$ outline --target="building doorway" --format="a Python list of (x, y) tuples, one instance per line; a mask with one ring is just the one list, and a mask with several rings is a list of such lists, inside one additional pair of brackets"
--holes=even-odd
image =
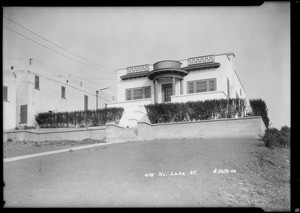
[(171, 95), (173, 95), (173, 92), (172, 83), (168, 84), (163, 84), (162, 87), (162, 102), (171, 102)]
[(20, 124), (27, 123), (27, 105), (21, 105), (20, 108)]

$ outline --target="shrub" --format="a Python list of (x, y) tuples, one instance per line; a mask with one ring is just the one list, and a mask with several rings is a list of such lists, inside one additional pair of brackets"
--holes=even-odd
[(78, 111), (68, 112), (59, 112), (55, 113), (49, 112), (45, 113), (38, 113), (35, 118), (40, 128), (55, 128), (70, 127), (70, 126), (74, 127), (78, 127), (99, 126), (104, 125), (108, 122), (117, 122), (121, 119), (124, 109), (117, 107), (107, 108), (95, 110)]
[(191, 101), (184, 103), (171, 103), (151, 104), (145, 106), (147, 113), (149, 119), (151, 123), (168, 123), (172, 122), (193, 121), (214, 119), (221, 118), (228, 118), (241, 117), (244, 115), (245, 105), (245, 99), (213, 99), (215, 100), (195, 101)]
[(262, 139), (267, 147), (271, 147), (275, 146), (282, 147), (286, 147), (290, 146), (290, 128), (286, 126), (284, 126), (280, 129), (282, 130), (278, 130), (277, 128), (272, 128), (266, 129), (264, 136), (263, 135)]
[(251, 108), (252, 112), (252, 116), (261, 116), (264, 123), (267, 129), (268, 127), (269, 129), (269, 122), (268, 111), (267, 106), (264, 100), (260, 99), (251, 99), (249, 101)]

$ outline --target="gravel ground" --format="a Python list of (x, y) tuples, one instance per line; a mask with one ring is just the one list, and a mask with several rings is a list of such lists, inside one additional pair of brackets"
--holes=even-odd
[[(130, 207), (162, 206), (167, 207), (259, 207), (267, 211), (290, 211), (290, 150), (281, 148), (270, 149), (264, 146), (261, 141), (245, 139), (187, 139), (185, 140), (171, 140), (112, 144), (81, 150), (17, 161), (4, 163), (4, 193), (5, 207)], [(229, 172), (222, 174), (220, 169)]]

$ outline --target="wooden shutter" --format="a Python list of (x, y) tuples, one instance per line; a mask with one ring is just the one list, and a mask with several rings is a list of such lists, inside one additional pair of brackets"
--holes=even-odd
[(126, 89), (126, 100), (131, 100), (132, 98), (132, 90), (128, 89), (127, 91)]
[(145, 98), (151, 98), (151, 87), (145, 87), (144, 90)]
[(194, 93), (194, 82), (189, 82), (188, 85), (188, 93)]
[(209, 80), (209, 91), (215, 91), (216, 90), (215, 87), (215, 80)]

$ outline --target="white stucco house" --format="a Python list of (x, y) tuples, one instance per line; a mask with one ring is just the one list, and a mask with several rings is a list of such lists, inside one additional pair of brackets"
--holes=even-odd
[(28, 127), (36, 127), (35, 115), (40, 112), (57, 112), (81, 110), (104, 108), (108, 102), (112, 101), (112, 97), (107, 96), (101, 89), (100, 86), (94, 85), (89, 82), (73, 77), (58, 70), (53, 67), (34, 59), (20, 59), (18, 60), (3, 60), (3, 126), (4, 130), (11, 130), (17, 127), (22, 129), (25, 125)]
[(109, 103), (107, 107), (124, 107), (124, 113), (119, 125), (126, 127), (133, 127), (137, 125), (137, 121), (141, 119), (146, 113), (144, 105), (151, 104), (169, 102), (182, 102), (202, 100), (228, 98), (246, 98), (246, 92), (239, 78), (235, 69), (235, 53), (227, 53), (194, 57), (182, 60), (164, 60), (151, 64), (138, 65), (116, 70), (117, 80), (117, 102)]

